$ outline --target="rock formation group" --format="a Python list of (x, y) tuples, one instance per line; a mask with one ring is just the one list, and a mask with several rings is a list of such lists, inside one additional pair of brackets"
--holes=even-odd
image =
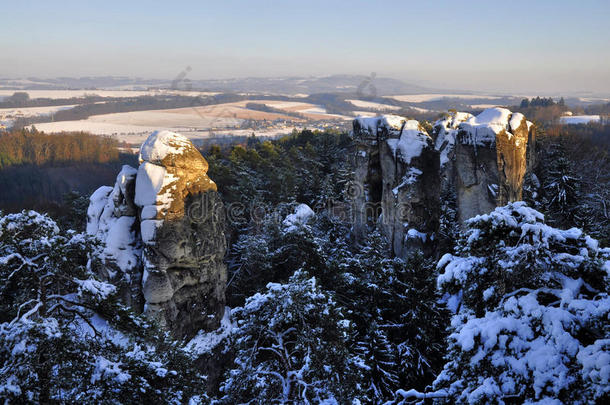
[[(120, 172), (113, 187), (100, 187), (90, 198), (88, 213), (87, 232), (100, 240), (101, 276), (119, 287), (122, 300), (137, 312), (146, 314), (176, 336), (191, 336), (199, 330), (217, 329), (224, 312), (227, 273), (224, 257), (226, 249), (224, 209), (214, 182), (207, 175), (208, 163), (188, 139), (176, 133), (163, 131), (153, 133), (141, 146), (138, 169), (125, 165)], [(416, 121), (393, 115), (354, 119), (353, 136), (356, 148), (354, 182), (352, 193), (353, 233), (356, 240), (363, 238), (374, 226), (388, 239), (394, 256), (403, 257), (415, 250), (433, 254), (441, 213), (441, 196), (454, 195), (460, 221), (491, 211), (496, 207), (521, 198), (524, 175), (533, 165), (533, 126), (523, 115), (501, 108), (492, 108), (476, 116), (456, 112), (436, 122), (430, 134)]]
[(460, 222), (477, 215), (490, 212), (496, 207), (522, 198), (523, 181), (527, 170), (532, 169), (535, 154), (533, 148), (534, 126), (522, 115), (503, 108), (490, 108), (476, 116), (466, 113), (455, 112), (436, 122), (430, 134), (416, 121), (393, 115), (354, 119), (353, 136), (356, 146), (353, 200), (354, 232), (356, 239), (361, 238), (372, 227), (377, 226), (389, 241), (394, 255), (401, 257), (416, 249), (431, 252), (434, 246), (434, 238), (439, 226), (441, 196), (454, 195)]

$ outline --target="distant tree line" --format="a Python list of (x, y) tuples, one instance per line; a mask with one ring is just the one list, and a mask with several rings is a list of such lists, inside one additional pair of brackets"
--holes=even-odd
[(105, 101), (119, 100), (119, 98), (112, 98), (104, 97), (94, 94), (86, 94), (82, 97), (62, 98), (53, 99), (51, 98), (39, 98), (31, 99), (28, 92), (17, 92), (1, 101), (0, 102), (0, 108), (25, 108), (32, 107), (55, 106), (90, 103)]
[(107, 137), (96, 136), (82, 132), (57, 134), (49, 135), (35, 130), (21, 129), (0, 134), (0, 171), (10, 166), (29, 164), (39, 165), (73, 162), (104, 163), (117, 160), (118, 156), (117, 141)]
[(557, 123), (564, 112), (568, 111), (568, 108), (565, 104), (563, 97), (557, 102), (556, 102), (551, 98), (536, 97), (531, 99), (524, 98), (519, 106), (511, 107), (511, 110), (522, 113), (531, 121), (539, 126), (548, 126)]
[(545, 98), (538, 97), (540, 96), (531, 99), (525, 98), (521, 101), (520, 108), (535, 107), (544, 107), (556, 105), (565, 106), (565, 102), (562, 96), (559, 101), (555, 102), (551, 97)]
[(246, 108), (252, 110), (260, 111), (279, 114), (303, 119), (306, 117), (302, 114), (297, 112), (291, 111), (275, 108), (263, 103), (250, 102), (246, 104)]
[(595, 115), (610, 116), (610, 101), (609, 103), (601, 104), (596, 104), (585, 107), (584, 106), (583, 112), (587, 114)]

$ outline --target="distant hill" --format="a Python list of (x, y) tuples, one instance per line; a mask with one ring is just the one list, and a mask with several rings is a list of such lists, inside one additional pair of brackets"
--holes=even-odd
[(367, 97), (403, 94), (412, 94), (425, 92), (432, 93), (440, 91), (412, 84), (395, 79), (382, 77), (358, 75), (334, 75), (321, 77), (235, 78), (231, 79), (197, 80), (191, 78), (189, 74), (184, 73), (174, 78), (163, 80), (108, 76), (72, 78), (67, 77), (46, 79), (32, 77), (23, 79), (0, 78), (0, 88), (20, 90), (50, 89), (136, 89), (159, 88), (172, 88), (184, 90), (204, 90), (224, 92), (237, 92), (292, 95), (297, 94), (333, 93), (352, 93)]
[(363, 96), (373, 96), (418, 93), (425, 92), (432, 92), (436, 90), (402, 82), (396, 79), (380, 77), (359, 75), (331, 75), (333, 76), (317, 77), (255, 78), (241, 78), (221, 80), (204, 80), (191, 82), (193, 88), (204, 89), (214, 91), (225, 91), (248, 92), (275, 94), (300, 94), (333, 93), (343, 92), (348, 93), (359, 93)]

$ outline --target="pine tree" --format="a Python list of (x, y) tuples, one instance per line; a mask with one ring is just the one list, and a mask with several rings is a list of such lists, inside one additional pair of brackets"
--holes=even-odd
[(284, 284), (270, 283), (265, 293), (258, 293), (247, 299), (245, 305), (232, 311), (238, 327), (232, 336), (235, 357), (233, 366), (226, 374), (221, 390), (223, 394), (221, 402), (230, 404), (248, 402), (254, 400), (261, 403), (319, 403), (323, 401), (339, 400), (343, 402), (358, 395), (358, 374), (360, 359), (348, 352), (347, 348), (350, 325), (330, 294), (322, 291), (317, 284), (316, 280), (300, 269)]
[(568, 157), (562, 139), (558, 139), (550, 145), (548, 150), (544, 159), (543, 176), (543, 189), (544, 193), (542, 205), (550, 223), (562, 227), (569, 227), (577, 225), (579, 213), (578, 207), (580, 196), (580, 179), (575, 173), (572, 163)]
[(443, 396), (451, 403), (556, 402), (580, 404), (589, 403), (602, 403), (609, 398), (610, 347), (608, 341), (610, 330), (607, 321), (610, 311), (607, 267), (610, 262), (610, 249), (600, 249), (597, 241), (587, 236), (579, 229), (560, 230), (543, 224), (543, 215), (519, 202), (495, 209), (492, 213), (469, 219), (465, 233), (459, 240), (455, 255), (446, 254), (439, 262), (438, 286), (454, 315), (451, 322), (447, 363), (435, 382), (436, 396)]
[(101, 401), (116, 403), (156, 403), (162, 396), (166, 403), (180, 403), (190, 398), (203, 400), (205, 396), (204, 380), (194, 367), (194, 362), (177, 344), (144, 319), (136, 315), (118, 303), (117, 290), (114, 286), (98, 279), (92, 270), (96, 262), (93, 252), (95, 243), (85, 235), (72, 231), (62, 232), (52, 219), (33, 211), (0, 216), (0, 397), (11, 403), (96, 403)]

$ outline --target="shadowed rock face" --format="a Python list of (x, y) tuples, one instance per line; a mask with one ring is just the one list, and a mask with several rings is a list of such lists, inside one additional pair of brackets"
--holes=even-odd
[[(206, 175), (208, 164), (188, 139), (173, 133), (164, 131), (153, 133), (141, 147), (139, 169), (124, 167), (131, 175), (127, 189), (134, 189), (133, 193), (126, 193), (118, 205), (107, 211), (109, 195), (104, 203), (104, 208), (99, 208), (103, 200), (101, 189), (92, 195), (88, 215), (88, 232), (99, 236), (106, 250), (111, 246), (110, 254), (105, 262), (105, 268), (114, 268), (114, 277), (108, 277), (115, 282), (128, 281), (132, 295), (138, 296), (140, 301), (132, 299), (128, 303), (157, 321), (177, 336), (189, 336), (201, 329), (216, 329), (223, 314), (225, 299), (226, 267), (223, 261), (226, 248), (224, 233), (224, 210), (214, 182)], [(128, 236), (118, 241), (102, 229), (115, 227), (121, 210), (135, 213)], [(117, 259), (123, 252), (131, 252), (136, 259), (134, 264), (127, 266)]]
[(403, 258), (411, 251), (416, 249), (430, 251), (432, 246), (431, 242), (438, 227), (439, 191), (439, 154), (434, 148), (432, 140), (418, 122), (397, 116), (388, 115), (372, 118), (360, 118), (355, 120), (353, 135), (357, 146), (355, 175), (353, 191), (354, 236), (361, 241), (369, 227), (378, 226), (389, 241), (393, 254)]

